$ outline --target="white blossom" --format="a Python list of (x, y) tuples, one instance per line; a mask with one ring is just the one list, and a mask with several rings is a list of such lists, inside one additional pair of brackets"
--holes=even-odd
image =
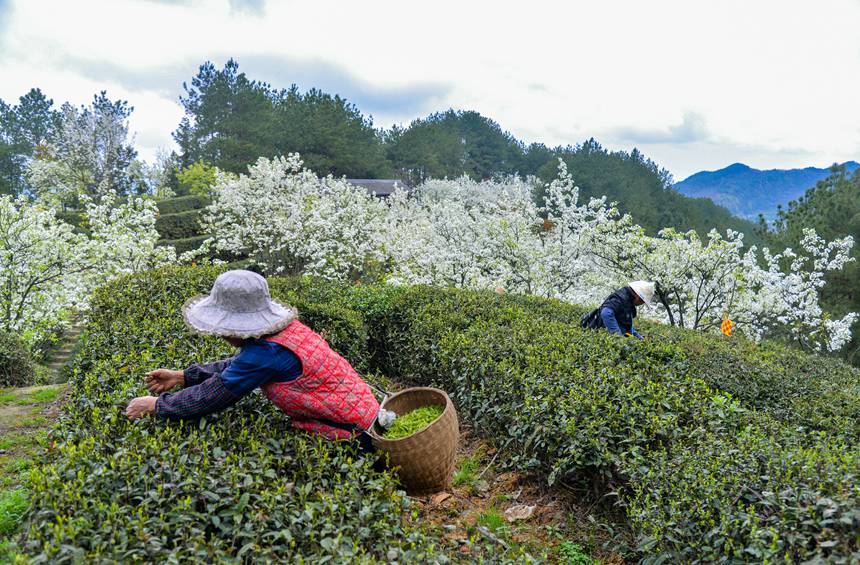
[(703, 240), (697, 233), (663, 229), (654, 237), (602, 198), (579, 203), (579, 191), (561, 160), (558, 177), (545, 187), (545, 205), (535, 205), (536, 179), (502, 178), (477, 182), (465, 176), (454, 180), (429, 180), (409, 193), (399, 189), (383, 203), (341, 179), (320, 177), (303, 168), (297, 154), (285, 158), (261, 159), (240, 177), (218, 174), (214, 199), (205, 216), (205, 229), (214, 235), (200, 253), (210, 250), (248, 256), (272, 273), (303, 273), (340, 279), (371, 275), (395, 284), (414, 284), (495, 289), (551, 297), (584, 304), (598, 304), (610, 291), (638, 278), (657, 281), (659, 306), (646, 310), (645, 316), (691, 329), (716, 331), (725, 316), (732, 318), (738, 331), (756, 339), (775, 337), (788, 339), (810, 349), (836, 351), (848, 341), (855, 313), (834, 321), (820, 308), (819, 297), (827, 272), (842, 268), (850, 260), (851, 237), (826, 243), (812, 231), (805, 233), (800, 254), (788, 249), (775, 256), (768, 249), (745, 248), (742, 234), (730, 230), (724, 235), (712, 230)]

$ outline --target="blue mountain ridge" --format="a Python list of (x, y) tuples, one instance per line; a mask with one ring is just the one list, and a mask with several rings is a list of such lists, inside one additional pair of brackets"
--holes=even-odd
[[(801, 169), (781, 169), (759, 170), (740, 163), (735, 163), (717, 171), (701, 171), (690, 176), (674, 185), (675, 189), (687, 196), (699, 198), (707, 198), (729, 209), (733, 214), (755, 220), (760, 213), (770, 220), (775, 216), (779, 205), (785, 206), (791, 201), (800, 197), (820, 180), (830, 175), (830, 168), (809, 167)], [(844, 164), (849, 173), (860, 168), (860, 162), (849, 161)]]

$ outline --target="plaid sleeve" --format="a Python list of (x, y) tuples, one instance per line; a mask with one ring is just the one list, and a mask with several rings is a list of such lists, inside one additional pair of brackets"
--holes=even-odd
[(156, 401), (155, 414), (161, 417), (174, 420), (196, 419), (201, 417), (224, 409), (236, 403), (241, 397), (229, 391), (224, 385), (219, 374), (215, 374), (199, 384), (185, 388), (175, 393), (165, 393), (159, 396)]
[(216, 374), (222, 373), (232, 362), (236, 356), (206, 364), (194, 364), (183, 371), (185, 387), (197, 385), (201, 383)]

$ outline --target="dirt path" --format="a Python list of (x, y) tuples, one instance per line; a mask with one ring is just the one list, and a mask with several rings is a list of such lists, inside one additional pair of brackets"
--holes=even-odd
[(39, 444), (44, 438), (48, 428), (55, 420), (66, 391), (66, 384), (0, 390), (0, 563), (9, 562), (14, 549), (14, 538), (20, 526), (20, 520), (28, 505), (28, 495), (24, 482), (24, 475), (34, 463), (39, 454)]
[(450, 550), (466, 553), (476, 551), (475, 539), (496, 544), (506, 552), (523, 552), (535, 558), (545, 557), (552, 562), (576, 565), (625, 563), (623, 558), (611, 550), (613, 539), (612, 517), (581, 494), (559, 487), (550, 488), (543, 477), (504, 470), (504, 456), (485, 441), (473, 435), (468, 428), (461, 428), (462, 435), (453, 486), (451, 490), (433, 496), (413, 499), (419, 510), (418, 520), (438, 526), (443, 532), (443, 544)]

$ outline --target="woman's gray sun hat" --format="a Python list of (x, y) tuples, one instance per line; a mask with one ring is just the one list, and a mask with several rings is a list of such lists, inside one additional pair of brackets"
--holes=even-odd
[(188, 326), (198, 333), (240, 338), (252, 338), (279, 332), (297, 317), (296, 309), (285, 306), (271, 299), (267, 282), (263, 277), (253, 272), (244, 270), (232, 270), (222, 274), (217, 278), (209, 295), (197, 296), (188, 300), (183, 308), (183, 315)]

